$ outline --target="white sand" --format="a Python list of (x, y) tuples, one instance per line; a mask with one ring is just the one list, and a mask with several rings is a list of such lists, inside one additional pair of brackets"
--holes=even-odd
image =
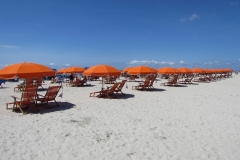
[[(57, 97), (57, 100), (61, 106), (57, 108), (47, 109), (41, 111), (37, 114), (30, 114), (24, 115), (17, 113), (5, 109), (5, 102), (12, 102), (11, 94), (20, 97), (20, 93), (13, 92), (13, 88), (19, 83), (9, 83), (3, 84), (4, 88), (0, 90), (0, 100), (1, 104), (0, 113), (0, 159), (25, 159), (38, 159), (43, 160), (68, 159), (100, 160), (104, 159), (115, 160), (126, 160), (130, 159), (141, 160), (151, 159), (158, 160), (181, 160), (185, 159), (190, 160), (196, 159), (209, 160), (240, 160), (240, 76), (233, 74), (233, 78), (228, 78), (209, 83), (198, 83), (198, 85), (187, 85), (187, 87), (176, 87), (160, 86), (163, 80), (154, 83), (155, 91), (142, 91), (132, 90), (132, 85), (137, 85), (137, 82), (127, 82), (128, 88), (124, 87), (123, 92), (127, 94), (117, 99), (105, 99), (93, 97), (89, 97), (89, 93), (100, 90), (101, 86), (98, 82), (89, 82), (93, 87), (64, 87), (63, 92), (63, 98)], [(42, 86), (46, 88), (50, 85), (46, 83)]]

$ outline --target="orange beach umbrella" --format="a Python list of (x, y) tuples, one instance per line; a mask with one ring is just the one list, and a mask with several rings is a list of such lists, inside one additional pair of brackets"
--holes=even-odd
[(157, 70), (153, 68), (146, 66), (139, 66), (135, 67), (129, 70), (128, 73), (132, 75), (136, 75), (140, 74), (144, 75), (149, 74), (156, 74), (157, 72)]
[(191, 70), (194, 72), (192, 73), (204, 73), (205, 71), (203, 69), (199, 68), (195, 68)]
[(76, 66), (68, 68), (63, 72), (66, 73), (82, 73), (86, 70), (84, 68)]
[(108, 75), (111, 76), (120, 76), (120, 71), (114, 67), (109, 65), (99, 64), (101, 65), (96, 65), (89, 68), (82, 73), (86, 76), (100, 76), (104, 77)]
[(59, 69), (57, 72), (57, 74), (63, 74), (67, 68), (61, 68), (63, 69)]
[[(99, 76), (104, 77), (109, 76), (120, 76), (121, 72), (119, 70), (112, 66), (101, 64), (99, 65), (93, 66), (89, 68), (83, 72), (84, 76)], [(104, 88), (103, 83), (103, 77), (102, 79), (102, 88)]]
[(160, 68), (158, 69), (158, 73), (163, 74), (175, 74), (179, 72), (177, 69), (169, 67), (170, 68)]
[(188, 74), (193, 73), (193, 71), (187, 68), (178, 68), (177, 71), (178, 69), (179, 73), (183, 73)]
[(125, 73), (129, 71), (129, 70), (133, 68), (134, 67), (128, 67), (124, 69), (123, 68), (122, 72)]
[(22, 62), (24, 63), (19, 63), (10, 65), (6, 67), (1, 70), (0, 71), (0, 77), (2, 77), (8, 79), (13, 78), (16, 76), (18, 76), (20, 78), (31, 78), (36, 77), (49, 76), (53, 76), (55, 75), (55, 71), (52, 69), (48, 67), (41, 64), (34, 63), (28, 62)]

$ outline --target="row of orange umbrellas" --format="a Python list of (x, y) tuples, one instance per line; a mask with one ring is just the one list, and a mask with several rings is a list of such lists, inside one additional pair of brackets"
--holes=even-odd
[(161, 74), (181, 74), (198, 73), (219, 73), (230, 72), (233, 70), (229, 68), (227, 69), (208, 69), (196, 68), (192, 69), (186, 68), (170, 68), (172, 67), (166, 68), (160, 68), (157, 70), (153, 68), (146, 66), (140, 66), (133, 68), (131, 67), (125, 68), (122, 72), (130, 74), (156, 74), (157, 72)]
[(232, 69), (228, 68), (229, 69), (208, 69), (196, 68), (192, 69), (186, 68), (177, 68), (179, 69), (173, 68), (160, 68), (159, 70), (158, 68), (158, 73), (165, 74), (183, 74), (198, 73), (221, 73), (232, 72)]
[[(5, 78), (15, 78), (13, 77), (17, 76), (20, 78), (32, 77), (53, 76), (55, 75), (55, 71), (52, 69), (46, 66), (40, 64), (28, 62), (22, 62), (24, 63), (19, 63), (8, 66), (0, 70), (0, 77)], [(165, 74), (186, 73), (219, 73), (230, 72), (233, 70), (229, 68), (227, 69), (209, 69), (193, 68), (195, 69), (181, 68), (178, 69), (174, 68), (160, 68), (157, 70), (153, 68), (146, 66), (136, 66), (138, 67), (130, 68), (126, 68), (121, 72), (128, 72), (128, 73), (133, 75), (144, 74), (156, 74), (157, 72), (161, 74)], [(100, 64), (100, 65), (93, 66), (89, 68), (86, 71), (84, 68), (80, 67), (77, 66), (68, 68), (64, 68), (58, 71), (57, 73), (61, 74), (62, 73), (82, 73), (86, 76), (103, 76), (103, 77), (108, 75), (111, 76), (118, 76), (120, 75), (120, 71), (114, 67), (109, 65)]]

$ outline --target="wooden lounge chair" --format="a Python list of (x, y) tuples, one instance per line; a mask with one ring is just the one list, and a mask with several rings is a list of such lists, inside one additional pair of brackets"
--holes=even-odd
[(182, 81), (180, 81), (180, 83), (184, 83), (185, 85), (185, 83), (192, 84), (192, 83), (194, 76), (195, 75), (191, 75), (191, 77), (186, 78)]
[(22, 89), (22, 94), (20, 100), (16, 100), (18, 99), (19, 99), (19, 98), (12, 96), (14, 98), (14, 102), (12, 103), (6, 103), (6, 108), (9, 109), (8, 106), (9, 104), (13, 104), (12, 110), (15, 111), (19, 109), (24, 115), (24, 111), (23, 110), (31, 106), (35, 106), (36, 103), (35, 102), (37, 91), (37, 86), (35, 85), (27, 86), (27, 84), (23, 90)]
[(74, 87), (81, 85), (80, 84), (80, 79), (78, 78), (76, 78), (76, 80), (72, 82), (71, 86)]
[(96, 81), (101, 80), (99, 78), (101, 77), (92, 75), (90, 78), (91, 81)]
[(62, 86), (50, 86), (47, 91), (45, 95), (44, 96), (39, 94), (37, 94), (37, 98), (36, 99), (37, 102), (42, 102), (40, 103), (45, 104), (47, 105), (49, 101), (54, 101), (57, 105), (58, 107), (59, 105), (56, 101), (55, 99), (61, 87)]
[(80, 79), (76, 78), (76, 80), (72, 82), (70, 80), (70, 82), (66, 84), (66, 86), (75, 87), (80, 85)]
[(19, 90), (17, 91), (21, 91), (27, 86), (35, 85), (34, 84), (34, 78), (27, 78), (23, 81), (24, 82), (20, 84), (15, 87), (14, 86), (14, 91)]
[(111, 99), (111, 96), (115, 94), (114, 93), (116, 89), (120, 83), (115, 83), (111, 88), (104, 90), (90, 93), (90, 97), (95, 96), (96, 93), (98, 93), (97, 97), (100, 98), (104, 96), (106, 96)]
[(131, 75), (128, 79), (128, 81), (136, 81), (136, 75)]
[(154, 88), (153, 85), (153, 84), (156, 79), (157, 75), (152, 75), (148, 88)]
[(207, 75), (205, 74), (203, 74), (201, 78), (200, 76), (198, 80), (200, 81), (198, 82), (207, 82), (208, 80)]
[[(127, 80), (122, 80), (122, 81), (118, 87), (116, 88), (114, 92), (116, 92), (118, 95), (118, 92), (121, 92), (123, 96), (124, 95), (125, 96), (123, 92), (122, 93), (122, 88), (123, 88)], [(107, 89), (111, 88), (112, 87), (108, 87)]]
[(37, 77), (39, 78), (36, 78), (34, 82), (37, 86), (42, 88), (43, 90), (42, 83), (42, 77)]
[(178, 82), (178, 75), (176, 75), (173, 77), (174, 78), (169, 81), (163, 84), (166, 85), (176, 85)]
[(146, 91), (146, 90), (149, 86), (151, 78), (149, 77), (147, 77), (144, 82), (145, 83), (141, 83), (137, 86), (132, 86), (132, 89), (138, 89), (136, 90), (143, 89)]
[(85, 75), (82, 81), (81, 79), (79, 83), (80, 86), (89, 85), (87, 82), (87, 77)]

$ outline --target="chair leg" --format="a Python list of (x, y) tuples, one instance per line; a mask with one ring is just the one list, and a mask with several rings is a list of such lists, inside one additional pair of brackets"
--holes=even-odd
[(60, 105), (55, 101), (57, 100), (54, 100), (57, 105), (58, 106)]
[(19, 108), (23, 115), (24, 114), (25, 114), (22, 109), (20, 105), (17, 105), (18, 109)]

